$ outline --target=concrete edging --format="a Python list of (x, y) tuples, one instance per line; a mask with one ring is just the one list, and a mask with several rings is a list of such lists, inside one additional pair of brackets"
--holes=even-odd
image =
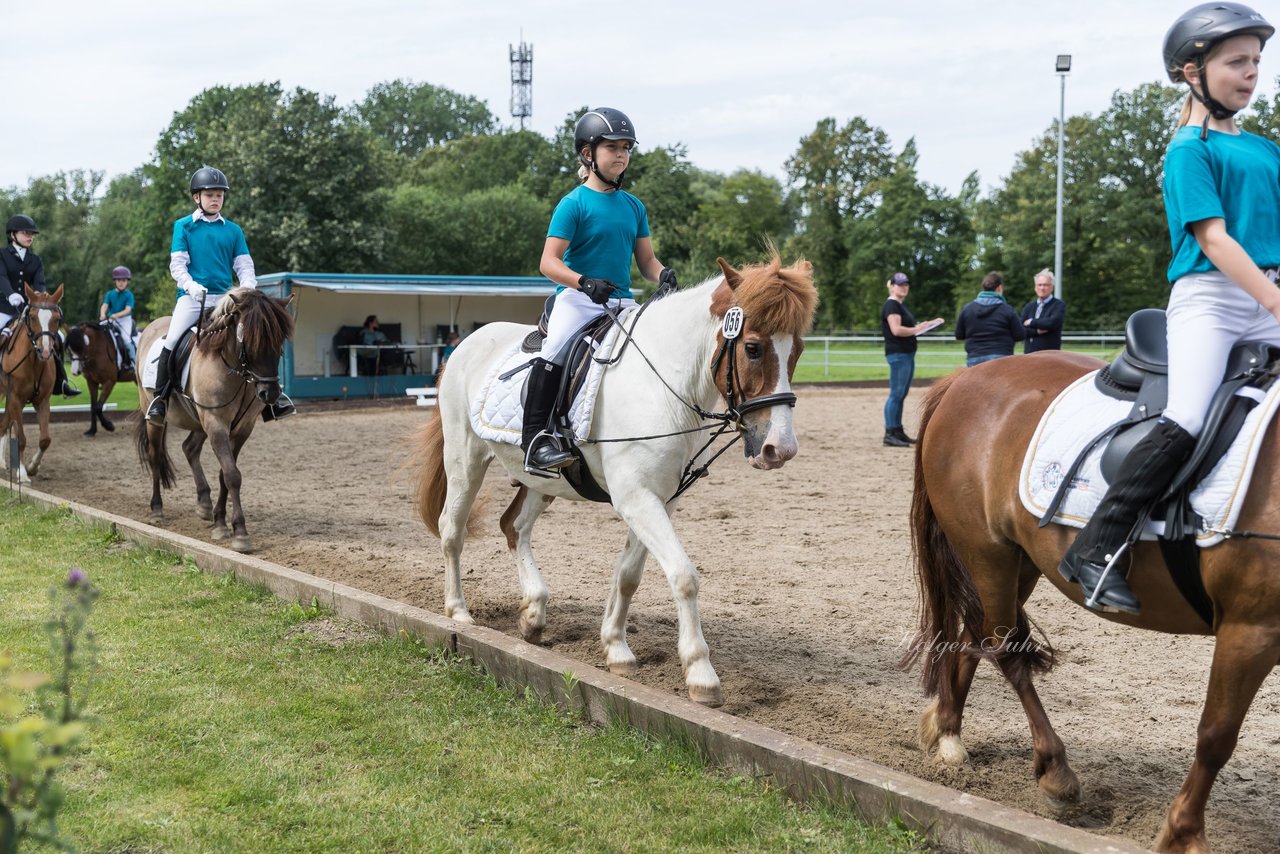
[(966, 851), (1116, 854), (1149, 850), (1125, 840), (1108, 839), (894, 770), (647, 687), (488, 628), (461, 624), (431, 612), (100, 510), (31, 489), (10, 489), (21, 498), (48, 509), (65, 508), (84, 522), (109, 528), (131, 542), (189, 557), (205, 572), (233, 575), (248, 582), (262, 584), (283, 600), (308, 604), (314, 600), (338, 614), (395, 634), (402, 630), (475, 660), (505, 686), (532, 690), (544, 701), (582, 712), (596, 723), (619, 720), (654, 736), (685, 738), (718, 766), (752, 777), (763, 777), (798, 800), (821, 798), (849, 806), (874, 823), (894, 815), (942, 847)]

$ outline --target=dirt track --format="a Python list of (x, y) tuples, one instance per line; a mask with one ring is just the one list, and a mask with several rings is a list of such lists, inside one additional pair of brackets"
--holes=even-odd
[[(910, 497), (911, 453), (880, 445), (883, 391), (871, 389), (803, 389), (797, 411), (801, 454), (779, 472), (755, 472), (732, 450), (686, 498), (675, 523), (702, 576), (701, 608), (713, 662), (723, 681), (727, 711), (831, 747), (1046, 816), (1051, 815), (1034, 785), (1028, 729), (1016, 698), (993, 667), (980, 667), (967, 710), (965, 738), (973, 763), (956, 773), (926, 761), (914, 742), (919, 714), (925, 704), (914, 677), (893, 667), (914, 625), (916, 595), (905, 528)], [(414, 514), (405, 477), (395, 475), (410, 433), (426, 416), (423, 410), (399, 408), (305, 415), (282, 424), (259, 425), (242, 458), (249, 529), (261, 557), (439, 612), (443, 601), (439, 547)], [(1065, 601), (1047, 583), (1033, 596), (1028, 609), (1059, 650), (1059, 668), (1038, 682), (1044, 702), (1086, 790), (1086, 803), (1071, 822), (1150, 845), (1189, 765), (1212, 651), (1212, 640), (1152, 634), (1107, 623)], [(613, 560), (625, 530), (608, 507), (556, 502), (540, 522), (535, 547), (552, 593), (545, 644), (602, 667), (598, 630)], [(1265, 684), (1244, 725), (1239, 747), (1215, 787), (1208, 809), (1208, 838), (1219, 852), (1280, 850), (1280, 686), (1274, 677)], [(58, 424), (36, 488), (139, 519), (147, 519), (150, 482), (135, 460), (130, 422), (92, 440), (81, 437), (85, 424)], [(490, 473), (485, 531), (464, 553), (466, 595), (476, 620), (514, 635), (519, 595), (515, 569), (495, 521), (511, 493), (503, 478)], [(651, 560), (632, 611), (630, 642), (642, 665), (639, 681), (683, 694), (684, 686), (675, 649), (674, 611), (663, 576)], [(173, 440), (180, 487), (166, 494), (167, 527), (193, 537), (207, 537), (207, 526), (195, 517), (190, 475)], [(921, 392), (908, 398), (909, 417)], [(206, 472), (216, 471), (206, 451)]]

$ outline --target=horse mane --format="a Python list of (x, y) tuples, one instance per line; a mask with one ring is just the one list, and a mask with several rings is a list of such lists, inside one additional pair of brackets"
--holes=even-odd
[(813, 281), (812, 265), (802, 259), (790, 267), (784, 269), (776, 249), (765, 263), (754, 265), (748, 265), (737, 271), (740, 281), (733, 290), (722, 297), (720, 291), (714, 296), (711, 309), (720, 317), (734, 304), (741, 307), (753, 328), (765, 335), (788, 333), (803, 335), (812, 327), (818, 301), (818, 293)]
[(87, 345), (87, 337), (85, 333), (87, 324), (82, 321), (71, 328), (68, 332), (64, 343), (67, 349), (74, 354), (78, 354), (86, 349)]
[(279, 352), (294, 332), (294, 320), (287, 307), (268, 295), (252, 288), (241, 288), (219, 300), (197, 343), (198, 349), (203, 352), (216, 352), (226, 345), (229, 335), (233, 336), (238, 317), (243, 333), (243, 343), (246, 351), (252, 353)]

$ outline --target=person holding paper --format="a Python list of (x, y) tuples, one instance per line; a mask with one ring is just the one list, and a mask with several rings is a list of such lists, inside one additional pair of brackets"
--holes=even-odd
[(909, 447), (916, 441), (905, 434), (902, 421), (904, 405), (914, 374), (915, 355), (917, 350), (917, 336), (944, 323), (942, 317), (919, 324), (904, 303), (910, 287), (909, 277), (904, 272), (896, 272), (887, 283), (888, 297), (880, 314), (885, 355), (890, 371), (890, 393), (884, 408), (885, 430), (883, 444), (892, 447)]

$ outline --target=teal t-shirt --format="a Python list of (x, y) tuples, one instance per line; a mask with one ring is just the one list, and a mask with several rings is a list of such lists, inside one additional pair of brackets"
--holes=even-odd
[(113, 315), (127, 307), (132, 310), (134, 306), (134, 295), (128, 290), (120, 291), (113, 289), (106, 293), (104, 297), (103, 304), (107, 307), (108, 315)]
[(1211, 272), (1216, 269), (1202, 251), (1191, 229), (1193, 223), (1212, 218), (1224, 218), (1227, 232), (1259, 267), (1280, 266), (1280, 146), (1262, 137), (1245, 132), (1237, 134), (1210, 131), (1206, 141), (1200, 141), (1201, 127), (1186, 126), (1177, 131), (1167, 147), (1164, 168), (1163, 194), (1173, 253), (1167, 276), (1171, 283), (1186, 275)]
[(628, 299), (633, 298), (631, 291), (631, 264), (637, 239), (651, 236), (644, 204), (626, 191), (599, 192), (581, 185), (560, 199), (548, 227), (547, 236), (570, 241), (564, 259), (569, 268), (586, 277), (608, 279), (620, 288), (618, 296)]
[[(227, 293), (233, 286), (233, 260), (240, 255), (250, 255), (243, 232), (239, 226), (224, 218), (211, 222), (188, 215), (176, 221), (174, 225), (171, 252), (186, 252), (189, 257), (188, 272), (194, 281), (206, 287), (210, 294), (218, 295)], [(183, 292), (179, 288), (176, 295), (181, 296)]]

